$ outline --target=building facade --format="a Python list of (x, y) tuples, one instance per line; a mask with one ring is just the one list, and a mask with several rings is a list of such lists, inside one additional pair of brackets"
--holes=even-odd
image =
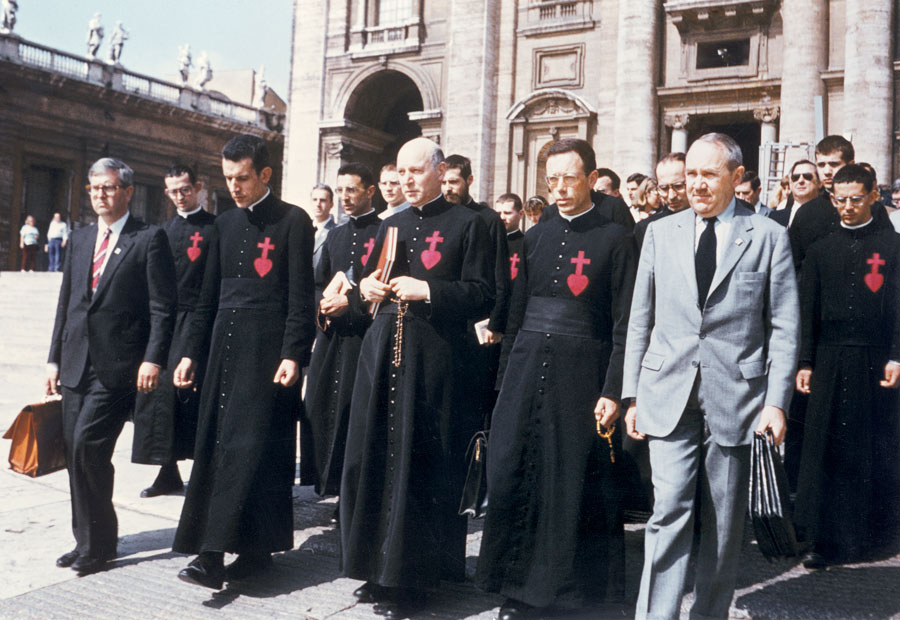
[(360, 160), (376, 169), (393, 159), (400, 143), (421, 134), (440, 142), (446, 153), (461, 153), (473, 159), (475, 199), (489, 201), (504, 192), (547, 195), (543, 172), (548, 147), (562, 137), (581, 137), (593, 143), (599, 164), (623, 174), (651, 172), (660, 153), (684, 149), (691, 140), (711, 130), (730, 134), (742, 147), (748, 168), (758, 169), (760, 146), (769, 143), (809, 145), (825, 134), (838, 133), (850, 137), (857, 149), (857, 160), (871, 162), (883, 183), (900, 174), (900, 57), (896, 48), (898, 0), (455, 0), (447, 3), (424, 0), (327, 0), (323, 2), (296, 2), (285, 167), (285, 196), (299, 204), (308, 204), (309, 189), (317, 182), (333, 183), (340, 164)]

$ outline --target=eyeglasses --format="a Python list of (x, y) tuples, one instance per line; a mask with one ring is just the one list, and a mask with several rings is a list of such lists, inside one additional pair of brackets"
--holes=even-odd
[(815, 174), (810, 172), (803, 173), (796, 173), (791, 175), (790, 178), (792, 182), (797, 182), (801, 177), (807, 181), (811, 182), (815, 179)]
[(583, 173), (578, 175), (551, 176), (545, 178), (547, 184), (550, 189), (557, 187), (560, 182), (565, 186), (570, 188), (575, 186), (578, 183), (579, 179), (585, 176)]
[(866, 196), (862, 195), (855, 195), (857, 196), (842, 197), (832, 196), (831, 199), (833, 204), (837, 207), (839, 207), (848, 203), (854, 206), (860, 206), (864, 203)]
[(187, 197), (193, 193), (193, 187), (189, 186), (184, 186), (186, 187), (177, 188), (170, 190), (166, 190), (166, 194), (171, 198), (182, 197)]
[(84, 185), (86, 191), (91, 194), (100, 194), (105, 195), (114, 193), (124, 186), (118, 185), (105, 184), (107, 185), (100, 185), (96, 186), (92, 185)]
[(661, 185), (657, 187), (658, 193), (664, 196), (668, 194), (670, 189), (676, 192), (680, 192), (684, 190), (686, 186), (686, 182), (682, 182), (678, 183), (674, 183), (669, 185)]

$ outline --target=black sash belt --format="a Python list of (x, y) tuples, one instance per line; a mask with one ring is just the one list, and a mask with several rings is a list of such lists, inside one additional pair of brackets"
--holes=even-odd
[(521, 330), (584, 338), (595, 339), (603, 337), (587, 304), (569, 299), (562, 299), (546, 297), (531, 297), (528, 301)]
[(223, 278), (220, 285), (219, 309), (248, 309), (283, 313), (286, 306), (285, 294), (279, 288), (279, 284), (273, 277), (272, 282), (250, 278)]

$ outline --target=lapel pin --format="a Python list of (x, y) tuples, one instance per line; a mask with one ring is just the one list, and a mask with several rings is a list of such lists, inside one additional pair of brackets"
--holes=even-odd
[[(121, 248), (117, 248), (114, 250), (114, 254), (120, 254), (121, 252)], [(739, 239), (738, 241), (740, 241)]]
[(741, 238), (737, 238), (739, 239), (736, 239), (735, 244), (739, 246), (743, 244), (743, 240)]

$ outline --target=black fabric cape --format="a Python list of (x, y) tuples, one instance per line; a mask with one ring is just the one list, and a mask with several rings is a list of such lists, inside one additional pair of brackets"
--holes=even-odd
[(205, 359), (198, 360), (197, 380), (192, 388), (176, 389), (172, 381), (173, 372), (183, 356), (183, 345), (187, 338), (188, 327), (201, 290), (211, 232), (215, 216), (202, 209), (186, 218), (176, 215), (161, 226), (166, 233), (173, 255), (176, 271), (178, 304), (173, 337), (166, 368), (161, 371), (157, 389), (148, 394), (140, 393), (136, 395), (132, 457), (134, 463), (162, 465), (192, 457), (196, 432), (198, 404)]
[[(402, 360), (399, 368), (392, 365), (397, 324), (396, 304), (385, 303), (364, 336), (353, 393), (341, 492), (340, 510), (343, 571), (350, 577), (390, 587), (434, 587), (441, 578), (461, 580), (464, 576), (466, 519), (457, 515), (466, 465), (464, 453), (472, 433), (481, 428), (462, 374), (466, 353), (465, 334), (469, 320), (486, 317), (494, 302), (493, 260), (488, 232), (481, 218), (465, 206), (449, 204), (441, 196), (420, 208), (413, 207), (384, 220), (376, 241), (375, 256), (379, 255), (387, 227), (398, 227), (398, 259), (392, 275), (407, 275), (428, 282), (431, 302), (412, 301), (402, 324)], [(375, 269), (377, 262), (368, 263), (366, 273)]]
[(292, 489), (295, 469), (296, 411), (299, 401), (299, 383), (288, 389), (272, 382), (282, 359), (295, 360), (301, 367), (307, 364), (314, 333), (313, 228), (305, 211), (269, 195), (252, 209), (228, 210), (215, 221), (201, 296), (191, 326), (186, 351), (191, 359), (200, 359), (207, 332), (212, 329), (210, 354), (202, 392), (194, 464), (173, 547), (178, 552), (222, 551), (240, 553), (285, 551), (293, 546)]
[[(601, 395), (618, 401), (621, 395), (623, 353), (636, 265), (632, 237), (624, 227), (613, 224), (595, 209), (569, 222), (559, 216), (529, 230), (525, 236), (523, 265), (515, 282), (508, 329), (503, 343), (511, 348), (492, 422), (487, 465), (489, 502), (476, 577), (481, 588), (537, 606), (577, 604), (622, 594), (624, 585), (624, 533), (622, 524), (619, 461), (611, 463), (609, 443), (597, 435), (594, 408)], [(620, 454), (618, 430), (614, 437), (614, 449)]]
[(874, 222), (859, 230), (839, 228), (811, 246), (805, 257), (801, 282), (802, 335), (800, 365), (813, 369), (800, 466), (795, 516), (798, 534), (830, 560), (845, 562), (863, 559), (866, 554), (896, 540), (898, 530), (897, 515), (900, 510), (900, 437), (896, 390), (879, 387), (887, 360), (900, 361), (900, 235), (882, 229)]
[[(316, 492), (321, 495), (339, 494), (351, 400), (359, 353), (367, 322), (349, 311), (342, 316), (329, 319), (324, 330), (318, 328), (308, 373), (303, 412), (301, 416), (301, 479), (314, 483)], [(375, 237), (382, 221), (375, 212), (355, 219), (351, 218), (330, 232), (322, 248), (321, 259), (316, 268), (316, 286), (318, 295), (339, 271), (346, 273), (350, 281), (357, 285), (364, 268), (371, 262), (377, 263), (378, 257), (374, 252)]]

